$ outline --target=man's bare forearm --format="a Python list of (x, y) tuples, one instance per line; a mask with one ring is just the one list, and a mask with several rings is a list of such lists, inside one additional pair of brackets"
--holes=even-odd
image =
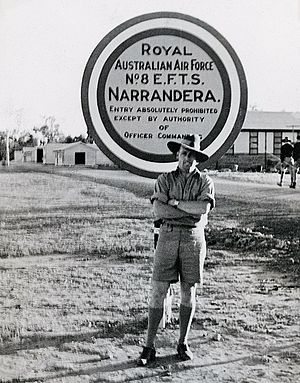
[(177, 207), (177, 209), (182, 211), (194, 217), (199, 217), (204, 214), (208, 214), (208, 211), (209, 213), (211, 207), (211, 203), (208, 201), (185, 201), (173, 199), (168, 200), (168, 205), (175, 206)]
[(178, 209), (183, 211), (191, 215), (195, 216), (199, 216), (203, 214), (208, 214), (210, 210), (211, 205), (209, 201), (179, 201), (179, 203), (177, 206)]
[(156, 218), (165, 219), (178, 219), (189, 216), (189, 214), (188, 213), (178, 209), (173, 206), (164, 203), (157, 200), (155, 200), (153, 204), (154, 212)]

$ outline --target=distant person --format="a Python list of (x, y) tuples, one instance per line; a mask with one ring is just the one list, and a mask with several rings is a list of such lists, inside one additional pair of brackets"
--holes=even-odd
[(152, 279), (152, 288), (149, 301), (148, 324), (146, 343), (137, 362), (138, 366), (145, 366), (154, 361), (156, 356), (155, 341), (158, 328), (163, 315), (163, 306), (170, 284), (180, 281), (181, 293), (181, 299), (179, 311), (179, 338), (177, 348), (179, 360), (188, 360), (193, 359), (193, 354), (188, 345), (187, 340), (196, 305), (196, 291), (197, 283), (202, 282), (204, 261), (206, 254), (206, 245), (204, 231), (208, 214), (215, 204), (213, 180), (207, 175), (202, 173), (197, 169), (196, 164), (207, 160), (208, 156), (200, 150), (200, 135), (189, 135), (180, 143), (171, 141), (167, 143), (168, 149), (175, 155), (178, 162), (178, 169), (160, 175), (156, 181), (154, 193), (150, 199), (153, 204), (155, 219), (161, 219), (162, 223), (155, 252)]
[(298, 133), (296, 142), (294, 145), (293, 153), (294, 165), (294, 169), (293, 167), (294, 173), (294, 182), (289, 186), (292, 188), (296, 188), (296, 186), (297, 174), (300, 167), (300, 133)]
[(291, 177), (291, 188), (294, 183), (294, 165), (293, 152), (294, 148), (292, 144), (290, 139), (287, 137), (285, 137), (282, 142), (280, 157), (281, 164), (280, 171), (280, 180), (278, 184), (281, 187), (283, 184), (284, 175), (287, 169), (289, 170)]

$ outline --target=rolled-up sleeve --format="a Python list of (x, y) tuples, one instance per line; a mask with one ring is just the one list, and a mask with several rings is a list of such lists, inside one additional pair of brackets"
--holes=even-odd
[(161, 202), (166, 203), (168, 202), (169, 198), (168, 194), (169, 194), (167, 185), (166, 178), (164, 174), (161, 174), (156, 181), (154, 189), (154, 192), (150, 198), (151, 203), (153, 203), (155, 199)]
[(210, 202), (211, 208), (212, 210), (215, 206), (215, 189), (213, 181), (209, 176), (205, 176), (202, 183), (199, 195), (198, 194), (197, 200), (202, 201), (206, 201)]

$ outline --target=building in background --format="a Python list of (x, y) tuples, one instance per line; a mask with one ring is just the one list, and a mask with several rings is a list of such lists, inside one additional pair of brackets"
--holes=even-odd
[(97, 149), (91, 145), (86, 144), (81, 142), (74, 142), (76, 143), (66, 144), (58, 148), (53, 150), (55, 158), (55, 165), (60, 166), (84, 165), (89, 166), (96, 166), (96, 160), (97, 154), (96, 156)]
[(284, 112), (276, 112), (248, 111), (242, 128), (240, 133), (232, 146), (224, 156), (217, 162), (216, 167), (221, 168), (227, 167), (231, 168), (237, 165), (240, 170), (274, 170), (275, 165), (279, 161), (280, 149), (284, 137), (290, 138), (292, 142), (296, 142), (297, 133), (300, 132), (300, 113)]
[(23, 150), (14, 150), (14, 161), (17, 162), (22, 162), (23, 160)]
[[(238, 169), (243, 171), (256, 170), (275, 170), (275, 165), (279, 162), (280, 148), (284, 137), (288, 137), (292, 142), (296, 142), (297, 134), (300, 133), (300, 113), (284, 112), (276, 112), (248, 111), (241, 131), (231, 148), (227, 152), (214, 166), (218, 169)], [(80, 141), (72, 143), (49, 143), (43, 146), (33, 147), (25, 147), (21, 151), (15, 151), (15, 161), (30, 162), (34, 162), (59, 166), (86, 165), (84, 166), (111, 167), (117, 167), (98, 147), (96, 144), (86, 144)]]
[(81, 142), (74, 142), (76, 143), (65, 144), (54, 149), (53, 148), (54, 158), (54, 164), (58, 166), (70, 166), (75, 165), (96, 166), (100, 166), (115, 167), (115, 164), (104, 155), (100, 150), (97, 145), (93, 144), (88, 144)]
[(43, 163), (49, 165), (54, 165), (55, 163), (55, 153), (54, 151), (58, 149), (67, 145), (69, 144), (61, 143), (47, 143), (43, 148)]
[(97, 166), (112, 167), (117, 167), (117, 165), (113, 162), (100, 150), (96, 144), (86, 144), (96, 149), (96, 164)]
[(72, 143), (49, 143), (41, 147), (25, 147), (21, 150), (15, 150), (14, 155), (14, 162), (27, 162), (42, 163), (46, 165), (66, 166), (79, 165), (116, 168), (116, 165), (111, 160), (102, 153), (96, 144), (87, 144), (80, 142), (76, 142)]
[(266, 152), (276, 155), (280, 155), (280, 148), (282, 144), (282, 139), (287, 136), (292, 142), (296, 142), (297, 133), (300, 132), (300, 113), (278, 112), (271, 112), (249, 111), (246, 116), (246, 118), (241, 131), (234, 144), (232, 149), (234, 153), (261, 154)]
[[(20, 158), (22, 162), (28, 162), (43, 163), (43, 147), (39, 146), (35, 146), (37, 147), (23, 147), (22, 152), (21, 150), (22, 155), (18, 154), (15, 154), (15, 160), (20, 160)], [(19, 152), (21, 151), (16, 151)], [(17, 159), (16, 157), (17, 155)]]

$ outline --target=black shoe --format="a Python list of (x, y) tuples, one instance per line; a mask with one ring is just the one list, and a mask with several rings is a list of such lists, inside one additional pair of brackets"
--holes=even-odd
[(288, 187), (293, 188), (295, 189), (296, 187), (296, 182), (294, 182)]
[(279, 186), (282, 187), (282, 183), (280, 182), (276, 184)]
[(137, 365), (140, 366), (144, 366), (148, 365), (156, 360), (156, 351), (154, 347), (143, 347), (142, 353), (137, 361)]
[(182, 361), (192, 360), (193, 358), (193, 354), (191, 350), (190, 350), (188, 345), (187, 344), (179, 343), (177, 347), (177, 351), (179, 359)]

